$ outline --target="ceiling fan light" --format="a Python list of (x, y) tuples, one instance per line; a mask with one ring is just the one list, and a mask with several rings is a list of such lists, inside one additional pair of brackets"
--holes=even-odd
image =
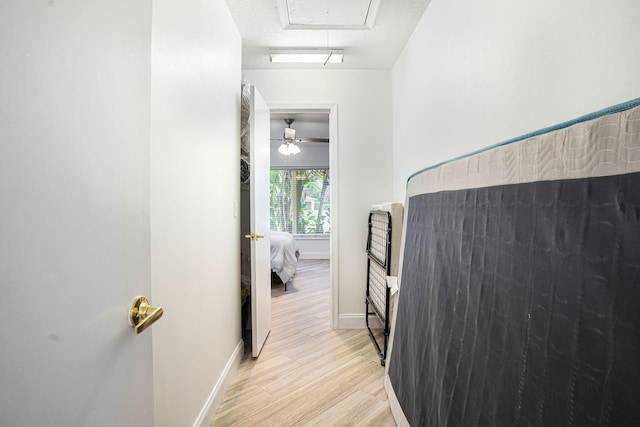
[(279, 152), (284, 155), (288, 155), (292, 154), (290, 150), (290, 148), (288, 144), (284, 143), (278, 148), (278, 152)]
[(296, 144), (290, 143), (289, 150), (291, 154), (296, 154), (300, 153), (300, 149)]

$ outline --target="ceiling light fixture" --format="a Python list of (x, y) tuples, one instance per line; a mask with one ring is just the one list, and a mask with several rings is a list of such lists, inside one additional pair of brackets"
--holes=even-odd
[(280, 146), (278, 150), (281, 154), (289, 156), (290, 155), (294, 155), (300, 152), (300, 148), (295, 144), (287, 141), (288, 142), (285, 142)]
[(317, 63), (321, 64), (332, 63), (342, 63), (344, 59), (344, 53), (343, 49), (292, 49), (270, 50), (270, 60), (274, 63)]
[(295, 144), (294, 145), (296, 130), (291, 128), (291, 125), (295, 120), (290, 118), (284, 120), (288, 127), (284, 129), (284, 140), (283, 144), (279, 147), (278, 151), (284, 155), (294, 155), (299, 153), (300, 151), (299, 147)]

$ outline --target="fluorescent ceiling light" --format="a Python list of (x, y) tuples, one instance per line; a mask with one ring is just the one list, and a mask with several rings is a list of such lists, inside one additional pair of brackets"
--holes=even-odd
[(322, 64), (329, 63), (342, 63), (344, 58), (344, 51), (341, 49), (299, 49), (288, 49), (286, 50), (272, 50), (270, 53), (271, 62), (278, 63), (318, 63)]

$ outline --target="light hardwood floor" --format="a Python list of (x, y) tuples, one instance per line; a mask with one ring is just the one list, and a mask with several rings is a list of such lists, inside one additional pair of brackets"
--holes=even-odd
[(215, 417), (212, 426), (395, 426), (383, 384), (384, 371), (366, 329), (352, 330), (331, 330), (329, 323), (329, 263), (323, 260), (301, 260), (296, 273), (286, 292), (282, 285), (272, 285), (272, 329), (258, 359), (252, 358), (248, 349)]

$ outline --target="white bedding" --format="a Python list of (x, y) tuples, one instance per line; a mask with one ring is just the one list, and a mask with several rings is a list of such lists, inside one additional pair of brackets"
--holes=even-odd
[(299, 249), (297, 243), (291, 234), (286, 232), (271, 231), (270, 237), (271, 257), (271, 270), (279, 276), (283, 283), (285, 283), (292, 277), (296, 270), (299, 253)]

